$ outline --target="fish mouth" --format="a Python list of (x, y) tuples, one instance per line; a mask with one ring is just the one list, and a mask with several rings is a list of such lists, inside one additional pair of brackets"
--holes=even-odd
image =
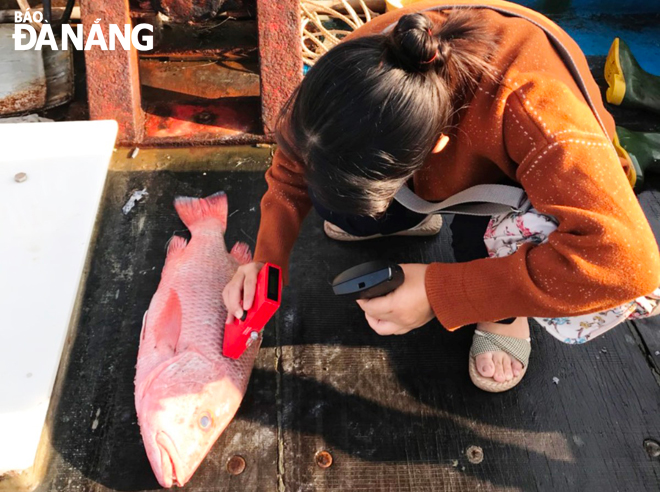
[(159, 431), (156, 437), (156, 442), (160, 451), (161, 457), (161, 480), (159, 480), (164, 487), (168, 488), (174, 485), (183, 486), (187, 480), (183, 473), (179, 457), (173, 442), (166, 433)]

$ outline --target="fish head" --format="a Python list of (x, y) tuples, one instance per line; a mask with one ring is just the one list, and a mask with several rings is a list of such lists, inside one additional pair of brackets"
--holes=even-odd
[(231, 402), (233, 392), (227, 385), (226, 379), (218, 367), (196, 352), (189, 352), (172, 360), (157, 376), (152, 379), (142, 395), (138, 412), (140, 427), (146, 451), (158, 482), (166, 488), (174, 485), (183, 486), (191, 477), (203, 460), (219, 436), (229, 423), (235, 412), (228, 412), (228, 402), (223, 400), (227, 394)]

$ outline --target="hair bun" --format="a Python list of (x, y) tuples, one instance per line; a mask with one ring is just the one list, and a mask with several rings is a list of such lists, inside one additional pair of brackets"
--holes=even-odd
[(411, 71), (425, 72), (430, 69), (438, 58), (438, 40), (433, 34), (433, 24), (429, 18), (419, 12), (402, 16), (391, 33), (387, 38), (389, 48), (402, 67)]

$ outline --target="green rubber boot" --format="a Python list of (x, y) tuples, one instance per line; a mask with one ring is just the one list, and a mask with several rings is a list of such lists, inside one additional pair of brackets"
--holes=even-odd
[(605, 78), (609, 86), (606, 93), (606, 98), (609, 103), (625, 107), (645, 109), (660, 114), (660, 77), (650, 74), (642, 69), (635, 59), (627, 45), (620, 38), (615, 38), (610, 48), (605, 65)]
[(644, 178), (650, 174), (660, 174), (660, 133), (656, 133), (636, 132), (617, 126), (616, 131), (620, 145), (626, 152), (632, 164), (636, 177), (633, 186), (636, 191), (642, 187), (644, 183)]

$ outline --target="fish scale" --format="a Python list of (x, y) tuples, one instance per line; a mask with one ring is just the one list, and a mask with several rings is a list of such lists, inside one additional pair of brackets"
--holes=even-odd
[(203, 199), (179, 197), (175, 200), (175, 208), (191, 233), (191, 241), (175, 236), (170, 242), (160, 282), (144, 319), (136, 369), (135, 388), (136, 409), (145, 448), (154, 473), (162, 486), (182, 485), (187, 482), (236, 413), (244, 395), (261, 341), (253, 343), (238, 360), (222, 356), (224, 329), (227, 311), (222, 300), (222, 291), (239, 266), (239, 257), (245, 263), (251, 261), (250, 255), (245, 255), (246, 246), (239, 243), (228, 254), (224, 239), (227, 222), (227, 199), (223, 192)]

